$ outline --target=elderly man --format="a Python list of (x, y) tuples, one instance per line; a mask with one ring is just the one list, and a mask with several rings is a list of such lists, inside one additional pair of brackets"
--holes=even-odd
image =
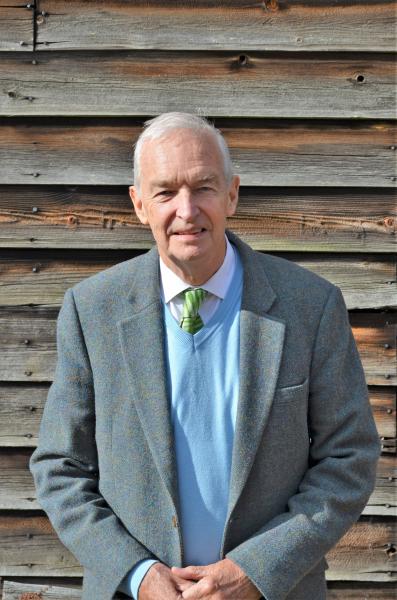
[(199, 116), (169, 112), (149, 121), (135, 146), (135, 185), (129, 191), (139, 220), (150, 227), (157, 245), (150, 252), (102, 271), (67, 290), (57, 323), (58, 362), (41, 424), (39, 444), (30, 461), (39, 499), (60, 538), (84, 567), (83, 600), (110, 600), (118, 590), (140, 600), (258, 600), (323, 600), (326, 596), (324, 555), (358, 518), (373, 488), (380, 446), (369, 404), (364, 375), (340, 288), (285, 259), (255, 252), (224, 228), (237, 207), (239, 178), (233, 174), (228, 148), (220, 132)]

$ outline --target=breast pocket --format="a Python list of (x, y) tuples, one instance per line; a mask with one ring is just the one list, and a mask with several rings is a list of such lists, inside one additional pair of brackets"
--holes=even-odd
[(307, 400), (309, 388), (309, 377), (307, 377), (302, 383), (295, 385), (284, 387), (277, 387), (275, 391), (275, 396), (274, 400), (278, 403), (290, 403), (303, 401)]

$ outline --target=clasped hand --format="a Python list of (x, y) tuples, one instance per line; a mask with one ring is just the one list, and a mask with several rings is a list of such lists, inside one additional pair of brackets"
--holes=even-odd
[(169, 568), (161, 563), (156, 563), (149, 569), (140, 586), (138, 600), (258, 600), (262, 595), (237, 564), (227, 558), (217, 562), (203, 566), (190, 566), (182, 568), (175, 567)]

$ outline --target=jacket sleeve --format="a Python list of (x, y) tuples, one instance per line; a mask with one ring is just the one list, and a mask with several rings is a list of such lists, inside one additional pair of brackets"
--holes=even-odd
[(31, 456), (30, 465), (36, 488), (38, 501), (47, 514), (60, 539), (82, 565), (102, 582), (101, 597), (112, 598), (120, 583), (131, 567), (141, 560), (156, 557), (130, 535), (98, 490), (98, 462), (95, 439), (95, 410), (93, 377), (72, 290), (68, 288), (57, 320), (57, 344), (58, 356), (54, 379), (49, 391), (40, 428), (38, 447)]
[(267, 600), (283, 600), (304, 576), (313, 569), (359, 517), (375, 485), (376, 467), (380, 451), (380, 444), (368, 397), (368, 392), (363, 369), (349, 322), (347, 310), (340, 288), (333, 286), (327, 300), (318, 328), (312, 354), (309, 395), (309, 423), (311, 439), (309, 465), (296, 493), (289, 500), (287, 510), (270, 521), (253, 536), (225, 555), (239, 565)]

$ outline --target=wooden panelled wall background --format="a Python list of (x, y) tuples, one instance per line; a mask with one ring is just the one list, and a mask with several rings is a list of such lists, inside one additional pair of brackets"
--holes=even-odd
[(210, 116), (225, 135), (242, 182), (240, 209), (229, 225), (256, 249), (286, 257), (329, 279), (342, 289), (365, 370), (371, 402), (383, 446), (376, 487), (360, 519), (327, 557), (331, 567), (327, 573), (330, 600), (364, 599), (387, 600), (395, 599), (396, 565), (396, 327), (397, 321), (395, 156), (394, 17), (396, 5), (388, 0), (308, 0), (145, 2), (124, 1), (0, 0), (0, 341), (0, 572), (3, 600), (78, 598), (82, 570), (72, 555), (63, 547), (37, 503), (27, 461), (37, 442), (38, 426), (56, 362), (55, 322), (65, 290), (79, 280), (148, 249), (153, 239), (133, 215), (127, 188), (132, 181), (132, 145), (145, 118), (170, 110), (186, 110)]

